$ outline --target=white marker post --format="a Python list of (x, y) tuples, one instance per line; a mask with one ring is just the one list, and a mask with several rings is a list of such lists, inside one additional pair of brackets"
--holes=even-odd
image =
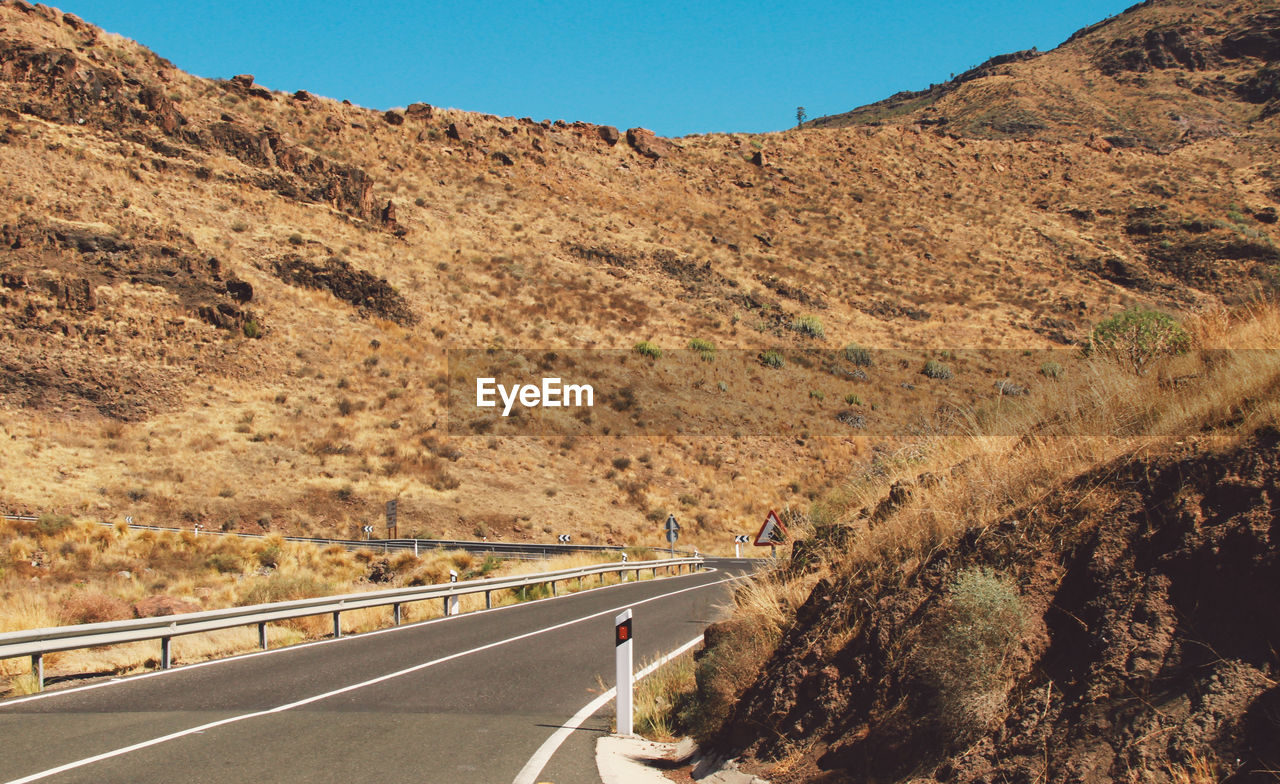
[[(444, 616), (458, 615), (460, 609), (460, 600), (458, 595), (454, 595), (446, 596), (443, 601), (444, 607)], [(451, 584), (458, 582), (458, 573), (453, 569), (449, 570)]]
[(628, 609), (615, 618), (616, 684), (617, 734), (621, 736), (633, 736), (633, 707), (632, 689), (633, 657), (632, 610)]

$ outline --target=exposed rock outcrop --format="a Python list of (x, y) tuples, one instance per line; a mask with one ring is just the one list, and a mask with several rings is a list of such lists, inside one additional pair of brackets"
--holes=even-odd
[(643, 128), (633, 128), (626, 131), (627, 142), (638, 154), (655, 161), (672, 154), (674, 148), (670, 142), (657, 136), (654, 132)]

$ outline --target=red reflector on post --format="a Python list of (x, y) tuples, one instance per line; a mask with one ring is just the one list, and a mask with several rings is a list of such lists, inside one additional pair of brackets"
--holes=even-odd
[(632, 639), (632, 621), (630, 618), (616, 625), (615, 645), (621, 645)]

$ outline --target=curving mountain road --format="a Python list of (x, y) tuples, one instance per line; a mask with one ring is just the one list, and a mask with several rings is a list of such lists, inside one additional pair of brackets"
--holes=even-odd
[(264, 782), (472, 782), (504, 784), (522, 779), (558, 783), (596, 781), (593, 741), (613, 723), (612, 702), (591, 716), (545, 759), (545, 766), (527, 764), (555, 731), (613, 684), (613, 617), (624, 608), (634, 607), (637, 667), (696, 638), (718, 615), (729, 593), (728, 580), (752, 567), (753, 561), (708, 560), (713, 570), (680, 577), (632, 583), (370, 633), (253, 654), (0, 703), (0, 781), (7, 782)]

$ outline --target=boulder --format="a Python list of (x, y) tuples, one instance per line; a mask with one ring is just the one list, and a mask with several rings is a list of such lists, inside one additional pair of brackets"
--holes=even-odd
[(313, 97), (307, 90), (298, 90), (292, 96), (294, 100), (304, 102), (311, 101)]
[(468, 141), (472, 139), (472, 134), (471, 130), (467, 124), (460, 121), (450, 123), (446, 131), (446, 135), (450, 138), (459, 141)]
[(669, 142), (659, 137), (651, 130), (640, 128), (631, 128), (626, 133), (626, 137), (629, 144), (638, 154), (655, 161), (669, 155), (673, 149)]
[(240, 74), (233, 77), (229, 80), (232, 86), (245, 90), (247, 90), (254, 85), (254, 76), (250, 74)]
[(247, 303), (251, 301), (253, 297), (253, 288), (250, 283), (236, 277), (232, 276), (225, 281), (225, 288), (227, 292), (232, 298), (241, 303)]
[(404, 113), (407, 118), (419, 121), (426, 121), (432, 119), (434, 112), (434, 107), (426, 103), (417, 102), (409, 105), (406, 109)]
[(1087, 147), (1102, 153), (1110, 153), (1113, 147), (1113, 144), (1095, 133), (1090, 135), (1089, 139), (1086, 143)]
[(161, 595), (144, 598), (130, 606), (134, 618), (161, 617), (201, 611), (202, 607), (194, 601)]
[(499, 151), (492, 154), (493, 159), (504, 166), (512, 166), (515, 162), (511, 156), (504, 152)]
[(383, 118), (389, 125), (396, 126), (400, 126), (404, 124), (405, 120), (405, 115), (399, 111), (395, 110), (388, 110), (383, 114)]
[(755, 151), (750, 160), (751, 163), (759, 167), (763, 167), (767, 165), (767, 159), (765, 153), (762, 151)]
[(620, 132), (615, 126), (598, 126), (597, 131), (598, 135), (603, 141), (611, 146), (616, 145), (620, 139)]

